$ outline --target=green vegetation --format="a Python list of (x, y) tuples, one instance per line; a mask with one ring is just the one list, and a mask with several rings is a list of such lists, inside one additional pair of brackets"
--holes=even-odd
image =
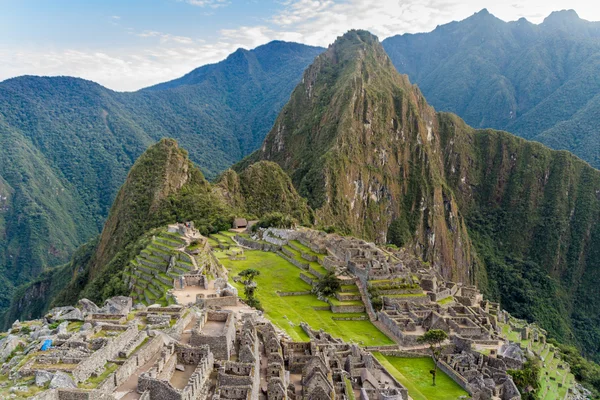
[(434, 363), (432, 359), (427, 357), (421, 358), (402, 358), (384, 355), (376, 352), (374, 355), (381, 364), (386, 368), (389, 373), (407, 388), (410, 396), (415, 400), (456, 400), (468, 394), (449, 377), (441, 371), (438, 373), (436, 386), (431, 385), (431, 376), (430, 372), (434, 367)]
[[(441, 266), (443, 274), (451, 280), (477, 284), (487, 297), (518, 317), (537, 322), (559, 341), (576, 345), (588, 357), (600, 357), (600, 322), (597, 317), (600, 301), (597, 291), (600, 275), (596, 261), (600, 256), (600, 200), (596, 194), (600, 184), (600, 173), (569, 153), (556, 151), (500, 131), (472, 129), (456, 116), (448, 113), (435, 113), (418, 89), (397, 72), (377, 39), (366, 31), (350, 31), (341, 37), (311, 65), (267, 136), (261, 150), (254, 153), (234, 168), (242, 170), (258, 160), (276, 161), (290, 176), (299, 193), (307, 198), (323, 226), (334, 226), (336, 231), (380, 242), (391, 241), (408, 249), (418, 249), (418, 257)], [(379, 307), (378, 293), (371, 293), (375, 306)], [(453, 81), (437, 87), (456, 87)], [(516, 117), (508, 112), (504, 110), (501, 115)]]
[(269, 213), (262, 217), (258, 222), (258, 223), (252, 227), (255, 231), (258, 228), (291, 228), (296, 226), (298, 221), (290, 216), (279, 213)]
[(513, 378), (513, 380), (520, 392), (523, 400), (538, 400), (539, 398), (537, 393), (540, 387), (541, 373), (540, 361), (536, 358), (528, 358), (521, 370), (511, 370), (507, 371)]
[(417, 339), (418, 342), (429, 345), (430, 351), (431, 351), (434, 364), (434, 368), (430, 371), (432, 378), (433, 386), (436, 386), (437, 364), (442, 352), (443, 347), (442, 346), (443, 342), (447, 340), (448, 336), (446, 332), (442, 330), (436, 329), (431, 329)]
[[(258, 147), (305, 68), (322, 49), (295, 43), (273, 42), (250, 51), (241, 49), (222, 62), (202, 67), (177, 80), (133, 93), (117, 93), (92, 82), (70, 77), (43, 77), (25, 76), (0, 82), (0, 283), (6, 289), (0, 292), (0, 314), (7, 309), (15, 288), (35, 279), (47, 269), (68, 262), (75, 249), (98, 234), (120, 187), (126, 178), (128, 170), (147, 147), (166, 136), (174, 137), (190, 150), (190, 157), (211, 178)], [(36, 310), (23, 310), (28, 316)]]
[(118, 369), (119, 365), (114, 363), (107, 363), (103, 371), (100, 375), (90, 377), (87, 381), (79, 385), (80, 388), (87, 389), (94, 389), (107, 378), (107, 377)]
[[(332, 317), (357, 317), (365, 314), (335, 314), (327, 310), (315, 310), (314, 307), (328, 307), (328, 303), (318, 300), (316, 296), (311, 294), (288, 296), (279, 296), (277, 292), (310, 292), (312, 287), (300, 279), (301, 270), (274, 253), (245, 250), (246, 260), (231, 261), (222, 250), (215, 252), (219, 260), (230, 272), (231, 277), (248, 268), (254, 268), (261, 272), (255, 279), (256, 283), (260, 289), (255, 296), (260, 300), (266, 316), (277, 326), (285, 331), (295, 340), (306, 341), (309, 337), (301, 330), (300, 322), (306, 322), (314, 329), (323, 329), (335, 337), (341, 338), (347, 341), (367, 345), (379, 345), (394, 344), (368, 320), (352, 321), (333, 320)], [(240, 290), (244, 289), (242, 283), (232, 282)]]
[[(596, 167), (600, 167), (600, 141), (597, 134), (596, 117), (600, 109), (600, 81), (594, 78), (600, 75), (600, 46), (594, 23), (579, 19), (573, 10), (553, 13), (540, 26), (524, 21), (514, 24), (502, 21), (484, 10), (463, 21), (447, 24), (432, 32), (420, 35), (398, 35), (384, 40), (383, 45), (397, 69), (410, 77), (411, 81), (419, 85), (428, 101), (438, 110), (456, 113), (472, 126), (482, 128), (492, 128), (509, 131), (527, 139), (539, 141), (552, 148), (569, 150)], [(486, 38), (483, 42), (471, 38)]]
[(328, 272), (318, 280), (315, 289), (318, 294), (324, 297), (328, 297), (333, 296), (340, 291), (341, 287), (341, 281), (337, 277), (334, 272)]
[(595, 398), (600, 398), (600, 365), (597, 364), (582, 357), (578, 349), (572, 346), (564, 345), (559, 343), (551, 339), (548, 342), (557, 347), (560, 352), (560, 356), (569, 364), (571, 371), (577, 380), (594, 393)]
[(259, 300), (255, 297), (255, 293), (257, 288), (256, 282), (253, 280), (260, 275), (260, 271), (253, 268), (249, 268), (244, 270), (243, 270), (238, 274), (244, 287), (244, 291), (246, 302), (249, 306), (257, 309), (262, 310), (261, 304)]

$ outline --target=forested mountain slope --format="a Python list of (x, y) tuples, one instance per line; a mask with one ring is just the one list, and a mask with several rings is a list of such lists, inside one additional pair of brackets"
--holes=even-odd
[(485, 9), (467, 19), (443, 25), (428, 33), (398, 35), (384, 40), (383, 45), (399, 72), (406, 74), (419, 86), (430, 103), (438, 110), (456, 113), (473, 127), (503, 129), (527, 139), (539, 141), (552, 148), (569, 150), (596, 167), (600, 167), (600, 126), (596, 118), (600, 113), (600, 23), (581, 20), (573, 10), (554, 12), (538, 25), (531, 23), (524, 19), (512, 22), (505, 22), (495, 17)]
[(409, 247), (417, 255), (430, 262), (448, 279), (478, 284), (492, 298), (498, 299), (511, 313), (537, 321), (559, 339), (576, 343), (589, 355), (599, 358), (600, 322), (598, 318), (600, 269), (597, 252), (600, 247), (600, 173), (570, 153), (551, 150), (538, 143), (526, 141), (505, 132), (473, 129), (453, 114), (437, 112), (429, 106), (418, 88), (397, 72), (377, 38), (365, 31), (351, 31), (339, 39), (308, 68), (260, 149), (237, 165), (235, 169), (242, 172), (258, 159), (277, 162), (290, 175), (295, 186), (315, 210), (317, 224), (370, 239)]
[(177, 80), (133, 93), (117, 93), (92, 82), (68, 77), (20, 77), (0, 82), (0, 238), (0, 278), (7, 288), (0, 296), (0, 313), (6, 308), (14, 286), (21, 284), (40, 273), (47, 267), (66, 262), (77, 246), (90, 239), (100, 231), (111, 205), (133, 162), (151, 144), (166, 136), (177, 138), (189, 151), (190, 157), (211, 178), (258, 147), (306, 67), (322, 49), (293, 43), (273, 42), (250, 51), (240, 49), (222, 62), (202, 67)]
[(238, 176), (232, 170), (225, 173), (219, 183), (212, 185), (204, 177), (202, 173), (190, 160), (186, 151), (174, 139), (163, 139), (147, 149), (134, 163), (117, 195), (100, 236), (80, 247), (65, 265), (45, 271), (28, 284), (20, 287), (13, 296), (10, 307), (2, 324), (9, 327), (15, 320), (38, 318), (53, 305), (71, 305), (83, 296), (99, 303), (114, 295), (127, 295), (131, 291), (125, 286), (123, 273), (130, 261), (148, 244), (156, 229), (171, 223), (193, 221), (197, 229), (204, 235), (231, 228), (234, 217), (258, 218), (272, 212), (284, 212), (309, 223), (312, 215), (304, 199), (299, 196), (289, 178), (277, 164), (268, 162), (256, 163), (252, 169)]

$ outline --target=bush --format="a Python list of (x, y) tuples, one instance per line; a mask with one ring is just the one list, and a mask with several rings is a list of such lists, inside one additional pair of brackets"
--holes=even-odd
[(341, 288), (341, 282), (333, 272), (329, 272), (321, 278), (320, 278), (316, 286), (316, 292), (325, 297), (332, 296), (339, 292)]
[[(540, 362), (537, 358), (528, 358), (527, 362), (523, 366), (522, 370), (507, 370), (508, 374), (512, 376), (514, 382), (521, 394), (523, 400), (538, 400), (537, 391), (540, 386), (540, 375), (541, 371)], [(529, 392), (526, 391), (530, 386), (534, 390)]]
[(292, 228), (297, 225), (297, 220), (291, 216), (276, 212), (266, 214), (261, 218), (257, 224), (259, 228), (271, 228), (269, 227), (278, 228)]

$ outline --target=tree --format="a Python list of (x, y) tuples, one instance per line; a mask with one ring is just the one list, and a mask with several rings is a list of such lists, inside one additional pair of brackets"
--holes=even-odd
[(246, 303), (251, 307), (258, 309), (262, 309), (260, 302), (255, 296), (255, 293), (257, 286), (256, 282), (253, 280), (260, 275), (260, 271), (252, 268), (248, 268), (240, 272), (238, 275), (242, 278), (242, 282), (244, 286), (244, 292), (246, 299)]
[(260, 275), (260, 271), (257, 270), (252, 268), (248, 268), (240, 272), (238, 275), (243, 278), (242, 281), (243, 284), (246, 285), (253, 282), (255, 278), (256, 277)]
[(332, 296), (339, 292), (341, 288), (341, 282), (334, 273), (330, 271), (327, 274), (320, 278), (316, 286), (317, 292), (323, 296), (326, 297)]
[(432, 374), (433, 386), (437, 385), (436, 384), (437, 364), (440, 357), (443, 348), (442, 343), (449, 337), (445, 331), (437, 329), (433, 329), (428, 331), (417, 339), (419, 343), (428, 344), (430, 349), (432, 353), (432, 357), (434, 361), (434, 369), (429, 372)]

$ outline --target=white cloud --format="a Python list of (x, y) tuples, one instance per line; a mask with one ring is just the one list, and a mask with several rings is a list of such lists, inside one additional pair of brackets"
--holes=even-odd
[(229, 5), (229, 1), (227, 0), (182, 0), (191, 5), (202, 7), (206, 7), (215, 8), (223, 7)]
[[(511, 0), (281, 0), (281, 10), (273, 15), (268, 15), (257, 25), (245, 24), (237, 28), (216, 30), (213, 38), (199, 39), (151, 30), (141, 32), (128, 28), (123, 31), (143, 39), (136, 48), (76, 49), (58, 49), (50, 50), (45, 47), (7, 47), (0, 44), (0, 79), (26, 74), (47, 75), (71, 75), (93, 80), (116, 90), (134, 90), (178, 77), (201, 65), (219, 61), (239, 47), (252, 48), (276, 39), (326, 46), (347, 30), (356, 28), (369, 30), (383, 39), (396, 34), (429, 31), (438, 25), (465, 18), (485, 7), (496, 16), (505, 20), (515, 20), (523, 16), (535, 23), (541, 22), (551, 11), (573, 7), (583, 19), (600, 20), (600, 9), (588, 0), (531, 0), (517, 4)], [(180, 0), (200, 7), (217, 8), (229, 4), (228, 0)]]

